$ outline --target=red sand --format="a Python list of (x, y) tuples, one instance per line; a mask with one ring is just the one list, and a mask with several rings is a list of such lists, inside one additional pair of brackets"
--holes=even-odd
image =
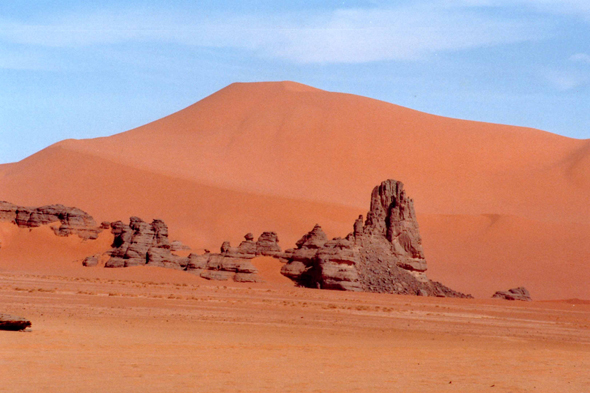
[[(456, 289), (484, 297), (519, 284), (528, 287), (536, 299), (573, 298), (590, 299), (590, 250), (586, 239), (590, 239), (590, 141), (571, 139), (532, 129), (443, 118), (363, 97), (326, 92), (290, 82), (276, 83), (233, 84), (194, 105), (161, 120), (116, 136), (81, 141), (67, 140), (54, 145), (18, 163), (0, 166), (0, 199), (26, 205), (61, 203), (82, 208), (100, 220), (126, 219), (131, 215), (164, 219), (171, 228), (171, 235), (196, 248), (217, 249), (223, 239), (236, 244), (246, 232), (278, 231), (283, 248), (291, 247), (296, 239), (319, 222), (331, 236), (345, 236), (357, 215), (367, 211), (371, 188), (388, 177), (403, 181), (416, 204), (431, 276)], [(0, 248), (0, 269), (8, 263), (9, 248)], [(64, 253), (64, 261), (75, 259)]]
[[(76, 278), (8, 273), (0, 273), (0, 310), (32, 319), (32, 330), (24, 333), (0, 331), (0, 392), (159, 392), (422, 392), (510, 392), (577, 393), (590, 391), (587, 371), (590, 366), (590, 305), (553, 302), (509, 302), (496, 299), (447, 299), (317, 290), (300, 288), (279, 289), (271, 284), (203, 283), (194, 275), (168, 270), (169, 276), (160, 280), (122, 279), (114, 277), (136, 269), (85, 269), (116, 275), (106, 278)], [(175, 283), (168, 280), (173, 272), (192, 278), (193, 282)], [(141, 266), (133, 273), (136, 277), (151, 268)]]

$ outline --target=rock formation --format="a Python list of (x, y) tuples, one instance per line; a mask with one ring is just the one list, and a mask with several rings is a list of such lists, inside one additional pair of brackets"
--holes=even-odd
[(49, 205), (35, 208), (29, 207), (18, 206), (8, 202), (0, 201), (0, 222), (12, 222), (21, 228), (34, 228), (59, 222), (60, 225), (51, 227), (54, 232), (57, 236), (67, 236), (75, 234), (84, 239), (96, 239), (102, 229), (98, 227), (94, 219), (87, 213), (75, 207), (67, 207), (59, 204), (53, 205)]
[(519, 287), (517, 288), (513, 288), (506, 291), (497, 291), (491, 298), (497, 298), (509, 300), (532, 301), (529, 291), (524, 287)]
[(31, 326), (31, 322), (28, 320), (22, 317), (5, 314), (0, 314), (0, 330), (4, 330), (17, 331), (23, 330)]
[[(184, 270), (210, 280), (232, 280), (238, 282), (259, 282), (263, 280), (257, 275), (258, 271), (251, 261), (255, 256), (274, 256), (281, 253), (281, 249), (278, 245), (278, 235), (274, 232), (264, 232), (255, 243), (253, 234), (248, 233), (238, 247), (232, 247), (228, 241), (222, 243), (219, 253), (206, 252), (200, 255), (192, 253), (187, 257), (182, 257), (172, 254), (173, 251), (189, 248), (177, 241), (170, 242), (168, 236), (168, 226), (161, 220), (153, 220), (150, 224), (137, 217), (130, 217), (129, 226), (120, 221), (109, 223), (114, 237), (111, 250), (106, 253), (111, 257), (104, 265), (108, 268), (119, 268), (144, 265), (149, 266), (156, 266)], [(83, 262), (84, 266), (90, 267), (99, 265), (101, 255), (97, 254), (86, 258)]]
[(318, 224), (296, 243), (297, 248), (288, 250), (277, 256), (287, 262), (280, 272), (303, 286), (318, 288), (447, 297), (471, 297), (452, 290), (437, 282), (429, 280), (426, 275), (427, 265), (424, 255), (412, 199), (408, 198), (400, 181), (388, 180), (375, 187), (371, 195), (370, 209), (364, 222), (362, 215), (355, 221), (352, 232), (345, 238), (337, 238), (329, 240)]
[(252, 233), (248, 233), (238, 247), (231, 247), (230, 243), (226, 241), (221, 245), (219, 254), (206, 253), (201, 255), (194, 254), (190, 254), (186, 270), (207, 279), (216, 280), (227, 280), (231, 279), (237, 282), (260, 282), (263, 280), (257, 275), (258, 271), (251, 261), (255, 256), (275, 256), (280, 254), (281, 250), (278, 244), (278, 235), (274, 232), (264, 232), (255, 243)]
[[(172, 247), (168, 237), (168, 227), (162, 220), (156, 219), (148, 223), (137, 217), (131, 217), (128, 226), (119, 220), (110, 224), (114, 239), (111, 247), (113, 248), (108, 252), (110, 259), (105, 263), (105, 267), (111, 268), (137, 266), (144, 265), (165, 267), (182, 270), (186, 268), (188, 262), (188, 258), (183, 258), (176, 255), (172, 254)], [(95, 266), (99, 260), (94, 256), (85, 259), (84, 266)]]

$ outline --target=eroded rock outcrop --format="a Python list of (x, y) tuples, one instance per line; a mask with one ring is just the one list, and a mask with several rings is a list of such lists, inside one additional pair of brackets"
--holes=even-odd
[(31, 322), (27, 319), (22, 317), (6, 314), (0, 314), (0, 330), (18, 331), (23, 330), (32, 326)]
[(329, 240), (318, 224), (296, 243), (297, 248), (288, 250), (277, 256), (287, 262), (280, 272), (303, 286), (330, 289), (408, 294), (427, 296), (454, 297), (471, 297), (450, 289), (439, 283), (429, 280), (426, 275), (427, 265), (422, 248), (421, 239), (412, 200), (407, 196), (402, 183), (394, 180), (388, 180), (375, 187), (371, 195), (370, 209), (364, 222), (362, 215), (355, 221), (352, 232), (345, 238), (337, 238)]
[[(114, 239), (111, 247), (113, 248), (108, 252), (110, 259), (105, 263), (105, 267), (112, 268), (147, 265), (171, 268), (181, 270), (185, 269), (188, 263), (188, 259), (172, 254), (172, 247), (168, 237), (168, 227), (162, 220), (156, 219), (149, 224), (138, 217), (131, 217), (128, 225), (121, 221), (117, 221), (110, 224)], [(85, 258), (85, 266), (96, 266), (94, 257)]]
[(508, 300), (532, 301), (529, 291), (524, 287), (520, 287), (516, 288), (512, 288), (507, 291), (498, 291), (491, 297), (498, 298)]
[(252, 259), (258, 256), (275, 256), (280, 254), (281, 250), (278, 244), (278, 235), (274, 232), (264, 232), (254, 243), (254, 237), (250, 232), (244, 236), (245, 240), (241, 242), (238, 247), (232, 247), (228, 241), (222, 243), (219, 254), (207, 253), (199, 255), (195, 254), (190, 254), (186, 270), (207, 279), (214, 280), (232, 280), (238, 282), (263, 282), (262, 278), (258, 275), (258, 271), (252, 263)]
[(34, 228), (59, 222), (60, 225), (51, 227), (54, 232), (57, 236), (63, 236), (76, 235), (83, 239), (96, 239), (101, 231), (94, 219), (87, 213), (75, 207), (69, 207), (59, 204), (36, 207), (38, 208), (18, 206), (8, 202), (0, 201), (0, 221), (8, 222), (12, 222), (21, 228)]
[[(137, 217), (131, 217), (128, 225), (120, 221), (109, 223), (114, 237), (111, 250), (107, 252), (110, 257), (104, 266), (108, 268), (119, 268), (146, 265), (184, 270), (210, 280), (232, 280), (238, 282), (259, 282), (263, 280), (257, 275), (258, 271), (251, 260), (257, 256), (273, 256), (281, 253), (281, 249), (278, 245), (278, 235), (274, 232), (264, 232), (255, 242), (252, 234), (248, 233), (238, 247), (232, 247), (228, 240), (220, 246), (220, 253), (211, 253), (207, 251), (203, 254), (190, 253), (188, 257), (180, 257), (171, 252), (189, 248), (177, 241), (170, 242), (168, 236), (168, 226), (161, 220), (154, 220), (148, 223)], [(102, 255), (98, 254), (86, 258), (83, 262), (84, 266), (90, 267), (98, 265)]]

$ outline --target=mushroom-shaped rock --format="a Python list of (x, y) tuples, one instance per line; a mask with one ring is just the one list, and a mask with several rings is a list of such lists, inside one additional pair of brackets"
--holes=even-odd
[(258, 239), (256, 243), (256, 251), (257, 255), (272, 256), (279, 254), (281, 252), (281, 248), (278, 244), (279, 241), (278, 236), (275, 232), (263, 232)]

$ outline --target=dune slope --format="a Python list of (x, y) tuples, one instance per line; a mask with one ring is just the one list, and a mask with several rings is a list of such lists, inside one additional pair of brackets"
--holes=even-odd
[(590, 298), (588, 256), (584, 241), (589, 235), (590, 207), (587, 196), (590, 192), (590, 141), (574, 140), (538, 130), (444, 118), (359, 96), (327, 92), (291, 82), (271, 83), (234, 84), (177, 113), (125, 133), (98, 139), (62, 141), (18, 163), (0, 166), (0, 199), (23, 205), (58, 203), (80, 207), (101, 220), (125, 219), (134, 214), (146, 219), (162, 218), (171, 226), (171, 235), (196, 248), (216, 249), (223, 239), (237, 243), (245, 232), (278, 231), (283, 248), (291, 247), (298, 237), (319, 222), (330, 236), (345, 236), (357, 215), (367, 211), (370, 189), (387, 177), (404, 181), (419, 214), (431, 277), (480, 297), (516, 285), (528, 285), (536, 298), (575, 297)]

